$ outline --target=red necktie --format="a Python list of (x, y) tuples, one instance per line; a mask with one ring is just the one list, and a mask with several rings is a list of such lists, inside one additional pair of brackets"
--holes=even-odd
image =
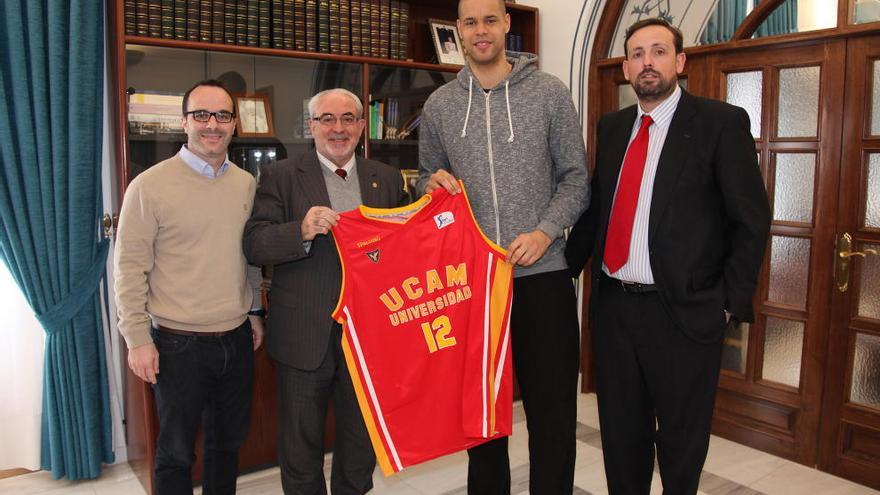
[(649, 128), (653, 122), (652, 118), (648, 115), (643, 115), (641, 125), (634, 140), (631, 142), (624, 159), (608, 227), (604, 255), (604, 262), (611, 274), (617, 271), (627, 262), (631, 240), (634, 217), (637, 205), (646, 159), (649, 140)]
[(344, 180), (345, 180), (347, 176), (347, 172), (346, 170), (341, 168), (337, 168), (335, 171), (336, 174)]

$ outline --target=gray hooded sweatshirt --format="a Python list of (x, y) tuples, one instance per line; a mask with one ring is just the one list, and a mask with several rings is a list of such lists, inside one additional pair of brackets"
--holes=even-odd
[(507, 57), (513, 68), (506, 78), (488, 92), (484, 91), (467, 65), (458, 73), (456, 78), (436, 90), (424, 105), (420, 130), (419, 153), (420, 176), (417, 188), (422, 193), (429, 177), (439, 169), (445, 169), (463, 182), (477, 221), (485, 235), (503, 248), (507, 248), (517, 235), (539, 229), (554, 240), (545, 255), (532, 266), (515, 268), (515, 277), (566, 269), (563, 230), (573, 225), (588, 205), (589, 192), (584, 142), (578, 116), (567, 88), (559, 79), (537, 69), (537, 57), (531, 54), (507, 52)]

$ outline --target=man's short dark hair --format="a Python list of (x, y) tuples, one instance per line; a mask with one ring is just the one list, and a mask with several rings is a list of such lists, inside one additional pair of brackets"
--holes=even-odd
[(638, 21), (627, 28), (624, 41), (625, 56), (628, 57), (628, 41), (635, 32), (643, 28), (654, 25), (661, 26), (669, 30), (673, 34), (675, 53), (677, 54), (683, 52), (683, 36), (681, 31), (677, 28), (673, 26), (667, 21), (661, 18), (654, 17), (652, 18), (648, 18)]
[[(498, 0), (498, 2), (502, 8), (502, 12), (506, 13), (506, 7), (505, 0)], [(459, 0), (457, 10), (459, 20), (461, 17), (460, 5), (462, 1), (463, 0)]]
[(232, 95), (221, 81), (214, 79), (207, 79), (197, 83), (188, 90), (183, 97), (182, 108), (183, 115), (186, 115), (190, 95), (196, 88), (205, 86), (212, 87), (216, 87), (222, 89), (229, 97), (233, 105), (232, 113), (235, 114), (234, 103), (235, 101)]

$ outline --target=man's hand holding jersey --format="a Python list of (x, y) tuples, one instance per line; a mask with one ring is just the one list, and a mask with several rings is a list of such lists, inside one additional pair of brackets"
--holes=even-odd
[(314, 206), (309, 209), (304, 218), (301, 225), (301, 232), (303, 241), (312, 241), (316, 235), (324, 235), (328, 234), (331, 228), (336, 225), (339, 219), (339, 214), (330, 208), (322, 206)]

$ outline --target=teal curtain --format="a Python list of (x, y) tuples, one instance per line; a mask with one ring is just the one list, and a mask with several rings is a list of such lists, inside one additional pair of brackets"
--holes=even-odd
[[(718, 0), (700, 37), (699, 43), (703, 45), (726, 42), (731, 40), (735, 31), (745, 18), (746, 14), (747, 0)], [(797, 0), (788, 0), (774, 10), (755, 32), (755, 37), (760, 37), (785, 34), (797, 32)], [(762, 2), (757, 0), (756, 5)]]
[(2, 0), (0, 10), (0, 168), (4, 177), (0, 185), (0, 254), (46, 331), (43, 395), (41, 465), (57, 479), (64, 476), (72, 480), (98, 477), (102, 462), (113, 461), (108, 385), (98, 287), (104, 274), (108, 243), (100, 237), (101, 192), (104, 2), (92, 0)]

